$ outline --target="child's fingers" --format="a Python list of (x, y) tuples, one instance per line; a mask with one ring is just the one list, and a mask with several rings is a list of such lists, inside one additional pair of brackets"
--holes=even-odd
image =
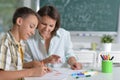
[(41, 67), (45, 66), (44, 62), (42, 60), (40, 63)]

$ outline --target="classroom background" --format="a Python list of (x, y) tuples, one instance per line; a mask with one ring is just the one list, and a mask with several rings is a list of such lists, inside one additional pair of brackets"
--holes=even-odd
[(73, 43), (74, 49), (83, 49), (91, 48), (91, 44), (96, 42), (98, 50), (99, 49), (101, 49), (101, 37), (106, 34), (109, 35), (111, 35), (114, 39), (112, 49), (115, 50), (119, 50), (120, 36), (120, 0), (0, 0), (0, 32), (8, 31), (12, 24), (10, 24), (13, 13), (16, 8), (22, 6), (26, 6), (31, 8), (35, 10), (36, 11), (41, 7), (47, 4), (52, 5), (54, 5), (59, 11), (61, 15), (61, 27), (65, 28), (66, 30), (70, 31), (71, 35), (71, 38)]
[[(61, 27), (66, 29), (66, 30), (70, 31), (71, 37), (73, 43), (73, 47), (77, 60), (82, 63), (84, 68), (96, 68), (101, 67), (101, 62), (102, 60), (100, 55), (108, 54), (112, 57), (110, 58), (114, 57), (113, 61), (113, 65), (119, 68), (115, 68), (113, 71), (112, 75), (108, 75), (100, 73), (99, 75), (95, 76), (89, 78), (85, 78), (85, 80), (95, 80), (99, 79), (104, 80), (102, 79), (111, 80), (113, 79), (116, 80), (120, 77), (118, 75), (120, 71), (119, 72), (120, 62), (120, 0), (0, 0), (0, 36), (4, 31), (8, 31), (10, 29), (12, 21), (12, 16), (16, 8), (23, 6), (29, 7), (35, 10), (35, 11), (39, 10), (39, 8), (47, 4), (52, 5), (53, 5), (59, 10), (61, 17)], [(112, 44), (112, 49), (110, 52), (106, 52), (102, 50), (103, 47), (101, 41), (101, 37), (104, 35), (111, 35), (114, 40)], [(31, 77), (29, 78), (24, 79), (26, 80), (35, 80), (39, 78)], [(45, 77), (49, 77), (47, 74)], [(80, 80), (83, 79), (82, 77)], [(63, 74), (62, 77), (64, 77)], [(55, 77), (50, 77), (53, 78)]]

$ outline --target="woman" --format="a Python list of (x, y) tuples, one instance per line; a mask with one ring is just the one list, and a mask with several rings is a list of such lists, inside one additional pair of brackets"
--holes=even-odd
[(50, 64), (55, 64), (60, 62), (62, 63), (61, 66), (63, 66), (63, 63), (67, 62), (71, 67), (73, 69), (80, 69), (82, 68), (81, 64), (77, 62), (75, 58), (73, 53), (71, 40), (70, 37), (70, 33), (67, 31), (61, 28), (59, 28), (60, 26), (60, 16), (56, 8), (52, 6), (45, 6), (41, 8), (38, 12), (38, 14), (39, 14), (41, 18), (39, 22), (39, 24), (36, 31), (35, 35), (28, 40), (27, 41), (27, 45), (28, 45), (26, 49), (25, 60), (27, 62), (37, 60), (41, 61), (42, 60), (45, 64), (52, 63)]
[[(44, 66), (43, 63), (38, 62), (40, 66), (38, 67), (34, 67), (30, 69), (26, 69), (22, 70), (23, 65), (23, 61), (24, 45), (22, 41), (22, 40), (26, 40), (27, 39), (32, 35), (34, 34), (34, 30), (35, 30), (38, 24), (39, 17), (38, 16), (32, 9), (25, 7), (20, 7), (22, 8), (18, 8), (15, 12), (13, 16), (13, 24), (12, 28), (1, 37), (0, 44), (0, 80), (20, 80), (25, 77), (34, 76), (41, 76), (48, 72), (46, 71), (47, 67)], [(33, 63), (31, 64), (32, 66), (33, 64), (36, 61), (32, 62), (29, 63)]]

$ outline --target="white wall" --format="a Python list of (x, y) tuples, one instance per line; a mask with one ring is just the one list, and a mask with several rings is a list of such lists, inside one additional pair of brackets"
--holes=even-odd
[(89, 32), (85, 31), (87, 32), (77, 31), (70, 31), (72, 40), (74, 42), (93, 42), (100, 43), (101, 39), (102, 36), (106, 34), (107, 35), (111, 35), (114, 39), (114, 43), (117, 43), (117, 36), (118, 38), (117, 34), (118, 36), (117, 32)]
[[(91, 43), (92, 42), (100, 43), (101, 41), (101, 36), (72, 36), (71, 34), (71, 38), (73, 42), (81, 42), (79, 43), (84, 42), (85, 43), (86, 42), (90, 43), (89, 42)], [(113, 36), (114, 40), (113, 43), (117, 43), (117, 36)]]
[[(77, 49), (86, 48), (91, 48), (91, 43), (97, 43), (97, 49), (101, 49), (102, 46), (101, 41), (101, 36), (86, 36), (74, 35), (71, 33), (71, 37), (73, 44), (73, 48), (79, 50)], [(118, 49), (116, 50), (120, 50), (119, 47), (120, 49), (120, 45), (117, 41), (117, 36), (115, 35), (111, 36), (114, 38), (113, 44), (113, 48), (115, 48), (111, 50), (113, 50)], [(97, 33), (95, 34), (97, 35)]]

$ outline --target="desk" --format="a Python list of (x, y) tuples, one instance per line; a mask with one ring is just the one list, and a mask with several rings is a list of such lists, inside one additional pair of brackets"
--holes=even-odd
[[(64, 77), (67, 77), (63, 79), (60, 79), (60, 78), (59, 79), (52, 79), (52, 77), (50, 77), (49, 79), (41, 79), (41, 77), (28, 77), (28, 78), (25, 78), (25, 80), (119, 80), (120, 78), (119, 74), (120, 74), (120, 67), (113, 67), (113, 73), (103, 73), (100, 71), (100, 69), (98, 70), (98, 74), (94, 75), (90, 77), (84, 77), (84, 78), (75, 79), (70, 76), (68, 76), (70, 74), (75, 71), (72, 70), (67, 74), (67, 76), (66, 76), (66, 73)], [(68, 69), (66, 68), (66, 69), (60, 69), (67, 73), (68, 70), (70, 70), (70, 69)], [(81, 71), (81, 70), (80, 71)], [(70, 72), (71, 72), (71, 73)]]

